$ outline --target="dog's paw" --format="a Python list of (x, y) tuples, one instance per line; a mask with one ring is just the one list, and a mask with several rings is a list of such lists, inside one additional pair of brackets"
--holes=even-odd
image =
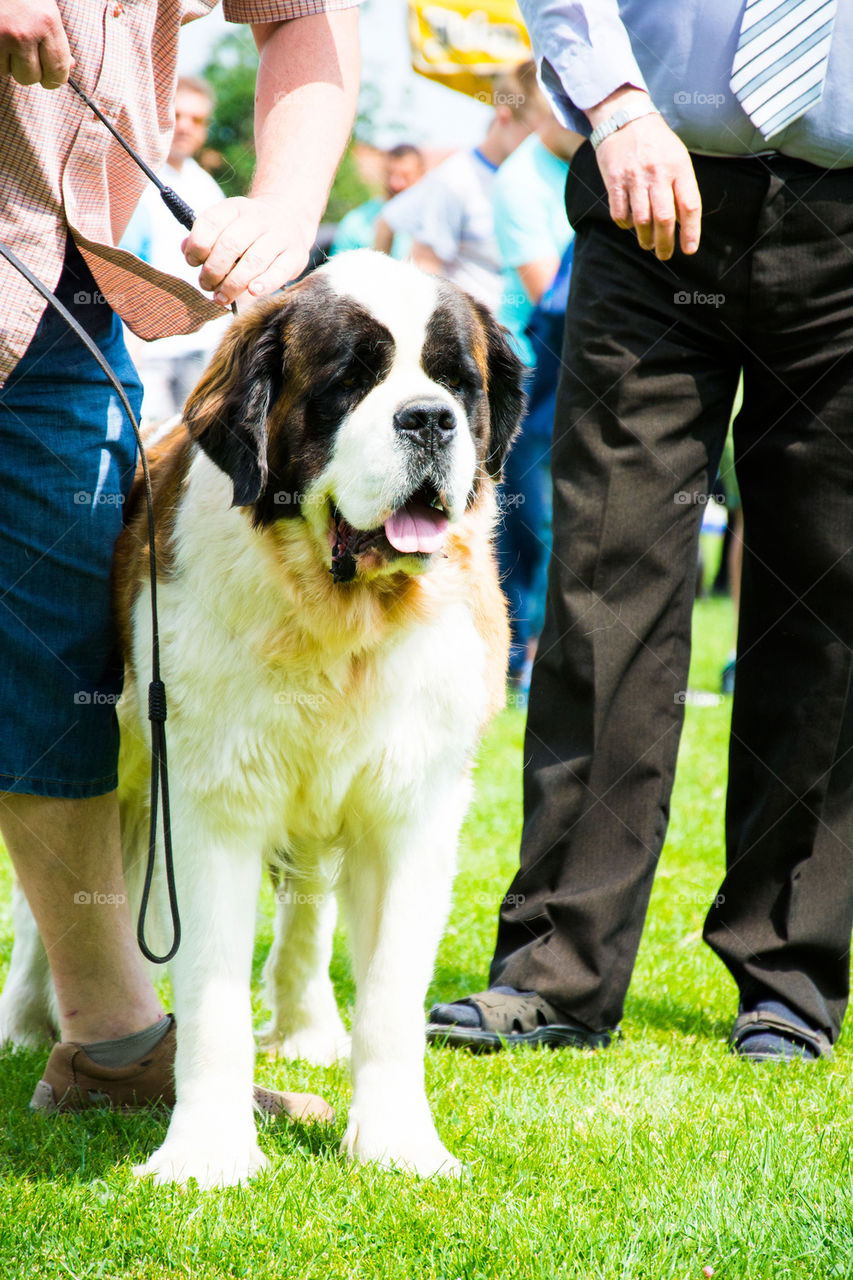
[(255, 1141), (238, 1145), (219, 1141), (209, 1136), (204, 1142), (192, 1145), (172, 1140), (167, 1138), (163, 1145), (143, 1164), (134, 1166), (133, 1171), (138, 1178), (153, 1177), (156, 1185), (187, 1184), (193, 1179), (201, 1190), (233, 1186), (245, 1182), (266, 1167), (268, 1162)]
[(352, 1160), (376, 1162), (380, 1167), (416, 1174), (421, 1177), (459, 1177), (464, 1169), (461, 1162), (451, 1155), (442, 1144), (430, 1119), (427, 1124), (411, 1125), (389, 1123), (387, 1119), (358, 1122), (351, 1113), (348, 1125), (341, 1144), (341, 1151)]
[(350, 1037), (342, 1025), (335, 1027), (309, 1026), (282, 1036), (278, 1035), (271, 1023), (259, 1033), (259, 1046), (267, 1054), (293, 1060), (302, 1060), (317, 1066), (330, 1067), (337, 1061), (349, 1059), (351, 1047)]

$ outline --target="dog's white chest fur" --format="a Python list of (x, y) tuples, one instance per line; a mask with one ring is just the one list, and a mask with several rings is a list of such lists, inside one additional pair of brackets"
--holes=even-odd
[[(292, 860), (303, 869), (310, 850), (344, 849), (364, 824), (396, 816), (424, 791), (426, 773), (458, 774), (469, 757), (486, 714), (486, 649), (461, 585), (454, 591), (452, 569), (445, 571), (450, 589), (430, 619), (373, 634), (313, 635), (305, 631), (293, 601), (283, 594), (242, 514), (227, 506), (226, 479), (201, 455), (190, 469), (182, 511), (176, 526), (177, 557), (173, 577), (160, 585), (163, 667), (170, 707), (168, 727), (171, 768), (176, 779), (222, 819), (239, 825), (249, 849)], [(122, 708), (125, 751), (136, 755), (145, 728), (132, 692)], [(137, 671), (146, 669), (148, 602), (142, 594), (136, 603)], [(121, 776), (134, 778), (138, 771), (125, 759)]]

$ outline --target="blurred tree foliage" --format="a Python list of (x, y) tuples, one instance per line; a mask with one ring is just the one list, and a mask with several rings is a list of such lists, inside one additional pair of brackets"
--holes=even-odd
[[(258, 58), (254, 42), (248, 30), (241, 28), (224, 36), (217, 44), (202, 75), (211, 85), (216, 95), (216, 106), (207, 143), (208, 160), (212, 151), (221, 157), (221, 164), (210, 169), (228, 196), (245, 195), (250, 186), (255, 164), (253, 133), (254, 89)], [(373, 194), (361, 178), (356, 166), (351, 139), (338, 169), (324, 217), (324, 221), (337, 222), (350, 209), (365, 201)]]

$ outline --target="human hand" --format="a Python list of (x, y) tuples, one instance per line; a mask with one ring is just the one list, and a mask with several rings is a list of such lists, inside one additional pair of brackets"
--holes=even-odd
[(227, 306), (247, 290), (254, 298), (266, 295), (298, 276), (306, 265), (316, 230), (307, 219), (300, 219), (276, 202), (260, 196), (229, 198), (214, 205), (199, 216), (181, 247), (190, 266), (202, 266), (198, 284), (201, 289), (214, 292), (214, 301)]
[[(608, 194), (611, 216), (618, 226), (635, 230), (640, 247), (653, 250), (660, 260), (670, 259), (674, 250), (676, 221), (680, 225), (679, 244), (685, 255), (698, 250), (701, 228), (701, 200), (690, 157), (686, 147), (658, 114), (649, 114), (630, 122), (602, 141), (595, 153)], [(594, 126), (610, 116), (622, 105), (641, 97), (651, 104), (647, 96), (636, 89), (619, 91), (587, 113)]]
[(55, 89), (67, 81), (74, 62), (57, 5), (54, 0), (4, 0), (0, 6), (0, 76), (10, 76), (22, 85), (40, 84), (46, 89)]

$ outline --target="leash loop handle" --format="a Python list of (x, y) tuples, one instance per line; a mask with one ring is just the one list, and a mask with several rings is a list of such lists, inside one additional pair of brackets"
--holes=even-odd
[[(161, 679), (152, 679), (148, 689), (149, 705), (148, 717), (151, 724), (152, 758), (151, 777), (151, 823), (148, 858), (137, 926), (137, 942), (145, 958), (156, 964), (166, 963), (176, 954), (181, 942), (181, 927), (178, 909), (171, 836), (165, 723), (167, 716), (166, 689)], [(145, 940), (145, 925), (153, 876), (156, 845), (156, 823), (160, 796), (162, 794), (164, 858), (174, 940), (169, 950), (160, 957), (151, 951)]]

